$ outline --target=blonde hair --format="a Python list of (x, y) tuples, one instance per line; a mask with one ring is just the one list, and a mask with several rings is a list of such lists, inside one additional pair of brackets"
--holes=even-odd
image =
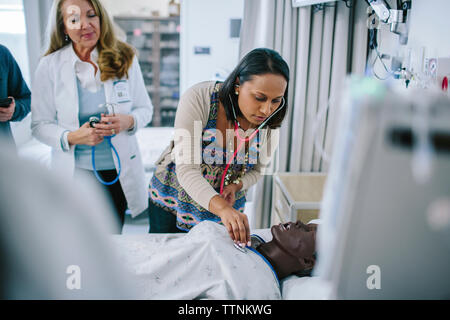
[[(99, 56), (98, 60), (98, 64), (101, 74), (101, 81), (117, 78), (128, 77), (128, 71), (132, 64), (135, 53), (134, 49), (129, 45), (117, 39), (114, 30), (112, 22), (107, 12), (99, 0), (86, 0), (90, 2), (100, 20), (100, 36), (97, 44), (97, 48)], [(51, 20), (49, 26), (52, 25), (50, 32), (50, 36), (48, 48), (44, 56), (48, 55), (58, 50), (71, 43), (65, 42), (64, 23), (62, 11), (62, 6), (65, 0), (55, 0), (53, 10), (54, 14), (50, 16)]]

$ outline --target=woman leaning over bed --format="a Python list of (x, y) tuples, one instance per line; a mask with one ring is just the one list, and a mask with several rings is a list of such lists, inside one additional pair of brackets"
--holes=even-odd
[[(152, 107), (133, 48), (116, 38), (108, 14), (98, 0), (55, 0), (50, 17), (50, 42), (46, 54), (40, 61), (36, 71), (32, 99), (32, 131), (35, 138), (52, 147), (52, 167), (62, 172), (64, 177), (70, 178), (75, 174), (87, 174), (94, 176), (91, 147), (95, 146), (95, 162), (97, 171), (102, 180), (108, 183), (116, 181), (117, 173), (121, 168), (119, 180), (113, 184), (105, 187), (113, 201), (119, 223), (119, 233), (124, 220), (124, 212), (128, 206), (133, 216), (140, 214), (148, 208), (148, 196), (144, 171), (135, 133), (139, 128), (144, 127), (151, 120)], [(111, 141), (119, 156), (121, 166), (107, 142), (107, 136), (112, 136)], [(105, 103), (114, 104), (114, 113), (105, 115)], [(88, 120), (94, 115), (102, 121), (91, 128)]]
[[(250, 240), (248, 219), (244, 212), (246, 190), (257, 182), (265, 165), (269, 162), (278, 142), (277, 131), (272, 131), (281, 125), (287, 110), (287, 99), (289, 76), (289, 67), (277, 52), (269, 49), (260, 48), (253, 50), (246, 55), (223, 83), (211, 81), (199, 83), (186, 91), (180, 99), (175, 120), (175, 138), (157, 162), (157, 169), (150, 182), (150, 193), (149, 216), (151, 233), (164, 233), (186, 231), (205, 219), (223, 223), (234, 241), (246, 245)], [(245, 137), (251, 138), (239, 151), (225, 175), (224, 170)], [(252, 135), (260, 125), (262, 127), (258, 134)]]

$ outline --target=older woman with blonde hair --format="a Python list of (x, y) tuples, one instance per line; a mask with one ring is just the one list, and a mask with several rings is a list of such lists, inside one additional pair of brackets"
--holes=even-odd
[(40, 61), (36, 71), (32, 99), (32, 134), (40, 141), (52, 147), (52, 167), (66, 177), (87, 173), (96, 176), (98, 181), (105, 185), (112, 198), (121, 227), (124, 220), (124, 212), (128, 206), (133, 217), (145, 211), (148, 206), (148, 196), (143, 165), (135, 134), (138, 129), (147, 125), (151, 120), (153, 108), (145, 87), (140, 68), (133, 48), (116, 37), (111, 20), (99, 0), (55, 0), (53, 4), (47, 36), (49, 40), (47, 51)]

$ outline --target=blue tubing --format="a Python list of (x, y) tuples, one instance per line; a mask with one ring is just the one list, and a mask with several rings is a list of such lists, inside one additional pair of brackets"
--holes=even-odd
[(111, 140), (112, 136), (108, 136), (104, 138), (108, 141), (108, 142), (111, 148), (114, 152), (116, 156), (118, 162), (119, 170), (116, 177), (113, 181), (109, 182), (104, 181), (97, 172), (95, 162), (95, 146), (92, 146), (92, 164), (94, 173), (98, 181), (107, 186), (111, 185), (117, 182), (120, 176), (121, 170), (121, 164), (120, 159), (118, 153), (116, 149), (111, 142)]

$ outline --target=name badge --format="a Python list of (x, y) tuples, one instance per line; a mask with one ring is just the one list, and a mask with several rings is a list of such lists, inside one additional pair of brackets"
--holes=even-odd
[(113, 83), (114, 91), (117, 103), (124, 103), (129, 102), (131, 101), (129, 95), (129, 86), (127, 81), (125, 80), (118, 80)]

